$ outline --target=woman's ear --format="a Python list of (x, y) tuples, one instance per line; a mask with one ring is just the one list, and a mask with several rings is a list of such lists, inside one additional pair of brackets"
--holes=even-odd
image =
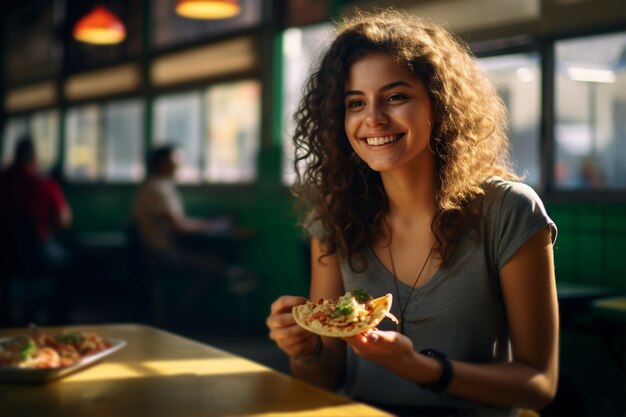
[(436, 136), (440, 126), (440, 120), (437, 114), (433, 113), (432, 117), (428, 120), (429, 127), (431, 128), (431, 137)]
[(432, 121), (431, 121), (433, 128), (433, 129), (438, 128), (441, 121), (441, 116), (440, 112), (435, 110), (435, 111), (432, 112), (432, 118), (431, 116)]

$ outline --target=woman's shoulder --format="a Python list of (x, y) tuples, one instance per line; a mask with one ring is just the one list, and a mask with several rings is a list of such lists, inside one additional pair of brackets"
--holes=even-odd
[(510, 230), (518, 228), (524, 228), (531, 229), (536, 225), (549, 224), (552, 231), (553, 239), (555, 239), (557, 230), (554, 221), (550, 218), (543, 202), (535, 190), (530, 186), (521, 182), (507, 180), (497, 177), (492, 177), (485, 184), (485, 194), (483, 208), (484, 217), (487, 222), (499, 225), (510, 225), (505, 229)]
[(485, 193), (482, 206), (482, 211), (485, 218), (492, 220), (502, 217), (519, 220), (526, 217), (542, 217), (549, 220), (548, 213), (542, 200), (536, 191), (530, 186), (522, 182), (509, 180), (498, 177), (492, 177), (485, 182), (484, 187)]
[(537, 202), (541, 203), (541, 199), (535, 190), (527, 184), (522, 182), (504, 179), (500, 177), (495, 176), (489, 178), (484, 182), (485, 196), (485, 200), (492, 202), (516, 201), (521, 203), (522, 201), (533, 202)]

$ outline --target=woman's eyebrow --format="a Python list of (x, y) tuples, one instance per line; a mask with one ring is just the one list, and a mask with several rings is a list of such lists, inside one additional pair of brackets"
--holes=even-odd
[[(397, 81), (385, 85), (380, 88), (379, 91), (384, 91), (395, 88), (396, 87), (402, 86), (407, 87), (412, 87), (410, 84), (405, 81)], [(345, 97), (356, 95), (364, 95), (364, 92), (360, 90), (349, 90), (345, 92)]]
[(397, 87), (401, 86), (408, 87), (412, 87), (408, 82), (404, 81), (398, 81), (391, 83), (384, 86), (380, 88), (380, 91), (384, 91)]

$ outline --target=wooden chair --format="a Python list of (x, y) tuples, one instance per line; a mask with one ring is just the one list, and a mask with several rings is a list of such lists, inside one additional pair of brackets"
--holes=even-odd
[[(35, 282), (50, 279), (44, 267), (43, 261), (43, 246), (33, 221), (23, 217), (16, 216), (0, 219), (0, 324), (4, 326), (20, 324), (16, 323), (13, 316), (19, 302), (23, 308), (26, 300), (15, 300), (12, 295), (16, 283), (25, 283), (26, 292), (29, 296), (36, 293), (33, 288)], [(26, 311), (25, 319), (30, 321), (32, 311)]]

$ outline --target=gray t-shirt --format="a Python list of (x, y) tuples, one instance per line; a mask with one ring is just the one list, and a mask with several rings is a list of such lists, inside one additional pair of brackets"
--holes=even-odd
[[(557, 229), (534, 190), (527, 185), (494, 178), (489, 181), (482, 204), (481, 231), (483, 238), (479, 240), (463, 236), (454, 251), (449, 266), (439, 269), (423, 287), (414, 290), (405, 312), (405, 333), (413, 341), (415, 351), (432, 348), (445, 353), (450, 359), (473, 363), (489, 363), (505, 361), (509, 358), (507, 322), (499, 282), (499, 271), (522, 245), (541, 228), (549, 224), (555, 241)], [(344, 387), (345, 394), (367, 401), (400, 406), (458, 407), (464, 409), (463, 414), (484, 414), (509, 415), (513, 410), (481, 405), (449, 394), (437, 394), (422, 388), (389, 372), (381, 366), (357, 356), (348, 348), (347, 376)], [(368, 245), (362, 253), (367, 262), (367, 269), (359, 273), (352, 272), (346, 259), (340, 262), (345, 291), (363, 288), (375, 297), (388, 293), (396, 294), (393, 276)], [(411, 288), (398, 281), (399, 294), (404, 307)], [(319, 221), (310, 226), (309, 233), (319, 238), (324, 234)], [(396, 330), (395, 324), (385, 319), (378, 327), (382, 330)], [(398, 316), (398, 302), (392, 305), (391, 312)]]

